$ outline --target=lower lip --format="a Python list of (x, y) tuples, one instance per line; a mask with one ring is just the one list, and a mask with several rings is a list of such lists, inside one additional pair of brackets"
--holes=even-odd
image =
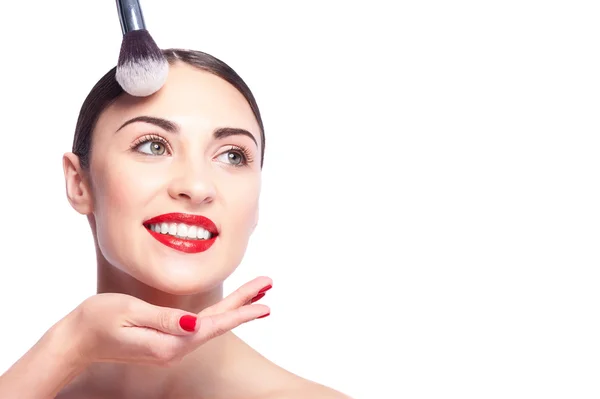
[(214, 236), (209, 239), (205, 240), (198, 240), (184, 239), (173, 236), (169, 234), (164, 234), (158, 233), (148, 229), (146, 229), (156, 240), (169, 247), (182, 252), (187, 253), (198, 253), (203, 252), (207, 250), (213, 245), (215, 241), (217, 236)]

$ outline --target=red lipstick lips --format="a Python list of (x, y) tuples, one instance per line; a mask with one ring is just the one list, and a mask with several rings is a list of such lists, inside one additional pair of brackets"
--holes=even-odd
[[(168, 213), (147, 220), (143, 223), (147, 230), (156, 240), (169, 247), (185, 253), (197, 253), (206, 251), (213, 245), (218, 235), (218, 231), (215, 224), (209, 219), (203, 216), (179, 213)], [(201, 227), (209, 232), (211, 236), (209, 239), (200, 239), (182, 238), (169, 234), (163, 234), (150, 229), (150, 225), (155, 224), (162, 224), (160, 223), (177, 224), (182, 223), (191, 226)]]

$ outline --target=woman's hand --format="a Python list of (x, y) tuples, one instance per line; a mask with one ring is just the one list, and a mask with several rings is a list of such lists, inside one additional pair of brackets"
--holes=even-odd
[(90, 297), (46, 332), (37, 343), (0, 377), (0, 398), (16, 398), (31, 399), (53, 398), (92, 362), (112, 362), (153, 364), (166, 366), (176, 362), (202, 344), (246, 322), (268, 315), (270, 310), (267, 306), (252, 303), (262, 297), (272, 284), (268, 277), (259, 277), (244, 285), (224, 299), (196, 315), (182, 310), (155, 306), (131, 296), (120, 294), (100, 294)]
[(87, 364), (95, 362), (117, 362), (164, 365), (169, 365), (180, 360), (186, 355), (209, 340), (225, 333), (242, 324), (269, 314), (270, 310), (267, 306), (251, 303), (263, 296), (273, 283), (268, 277), (259, 277), (247, 283), (221, 301), (197, 314), (171, 308), (156, 306), (129, 295), (110, 293), (94, 295), (83, 302), (69, 315), (71, 326), (77, 330), (73, 334), (77, 351), (82, 357), (81, 361)]

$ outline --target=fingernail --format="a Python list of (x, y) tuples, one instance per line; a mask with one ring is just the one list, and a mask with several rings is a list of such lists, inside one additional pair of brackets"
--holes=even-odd
[(259, 300), (265, 296), (265, 293), (259, 293), (259, 294), (255, 296), (255, 297), (251, 299), (251, 303), (253, 303)]
[(264, 315), (257, 317), (257, 319), (264, 318), (270, 315), (270, 311), (269, 313), (267, 313)]
[(189, 315), (185, 315), (180, 318), (179, 324), (183, 330), (191, 332), (195, 330), (196, 323), (197, 319), (197, 317)]
[(265, 292), (271, 289), (272, 287), (272, 285), (268, 285), (266, 286), (259, 291), (258, 294), (264, 293)]

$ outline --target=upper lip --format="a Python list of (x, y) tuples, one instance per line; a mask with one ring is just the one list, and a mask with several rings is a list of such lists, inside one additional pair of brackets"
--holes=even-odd
[(203, 228), (209, 232), (213, 235), (218, 234), (218, 230), (216, 226), (213, 221), (206, 217), (199, 215), (188, 214), (182, 213), (169, 213), (165, 214), (162, 214), (147, 220), (142, 224), (146, 225), (160, 223), (183, 223), (189, 225), (199, 226)]

